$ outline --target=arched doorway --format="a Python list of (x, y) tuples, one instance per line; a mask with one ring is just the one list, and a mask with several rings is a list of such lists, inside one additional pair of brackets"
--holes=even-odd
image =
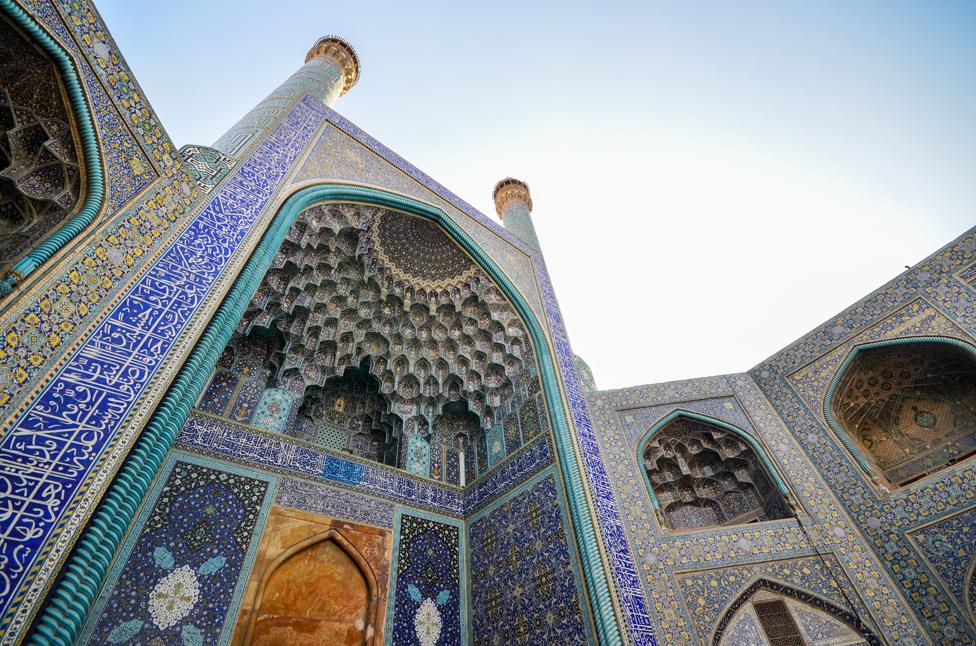
[(254, 601), (254, 608), (243, 643), (258, 646), (310, 646), (324, 644), (340, 646), (372, 646), (377, 603), (377, 589), (374, 575), (362, 556), (337, 530), (329, 530), (301, 542), (286, 550), (272, 562), (263, 576)]

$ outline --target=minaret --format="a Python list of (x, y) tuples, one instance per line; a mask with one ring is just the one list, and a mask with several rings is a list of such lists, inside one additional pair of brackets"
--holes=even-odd
[(498, 182), (494, 187), (493, 196), (497, 213), (500, 217), (506, 229), (524, 242), (537, 250), (541, 249), (531, 217), (532, 203), (528, 186), (525, 182), (509, 177)]
[(319, 39), (308, 52), (305, 58), (305, 64), (222, 136), (212, 147), (231, 157), (238, 156), (268, 130), (277, 125), (277, 120), (296, 97), (306, 93), (320, 100), (330, 107), (358, 81), (360, 68), (359, 59), (353, 48), (346, 41), (334, 36), (326, 36)]
[[(344, 40), (335, 36), (326, 36), (319, 39), (316, 43), (308, 52), (305, 59), (305, 66), (295, 73), (295, 77), (310, 67), (314, 76), (323, 76), (324, 71), (327, 78), (320, 86), (321, 98), (326, 105), (332, 107), (338, 97), (343, 95), (351, 89), (358, 81), (360, 70), (360, 65), (358, 57), (354, 49)], [(326, 72), (322, 67), (331, 68)]]

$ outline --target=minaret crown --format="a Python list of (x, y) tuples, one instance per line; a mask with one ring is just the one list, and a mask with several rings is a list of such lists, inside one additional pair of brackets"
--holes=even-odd
[(528, 185), (524, 182), (520, 180), (509, 177), (498, 182), (494, 187), (493, 194), (497, 214), (504, 220), (505, 211), (510, 204), (515, 201), (521, 201), (527, 208), (530, 213), (533, 207)]
[(326, 36), (319, 39), (306, 56), (305, 63), (309, 62), (315, 58), (321, 57), (326, 58), (338, 66), (344, 76), (344, 83), (341, 94), (348, 92), (358, 80), (360, 71), (360, 64), (358, 56), (352, 46), (344, 40), (336, 36)]

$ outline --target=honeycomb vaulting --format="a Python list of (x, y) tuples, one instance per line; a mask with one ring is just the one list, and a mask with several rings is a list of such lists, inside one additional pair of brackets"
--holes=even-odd
[(510, 303), (472, 260), (434, 224), (412, 216), (362, 205), (332, 204), (308, 209), (293, 225), (236, 331), (238, 336), (261, 340), (268, 345), (269, 387), (283, 388), (300, 400), (308, 395), (303, 411), (315, 410), (320, 394), (334, 391), (333, 379), (349, 370), (369, 372), (378, 382), (378, 391), (390, 402), (390, 410), (403, 424), (392, 424), (379, 412), (369, 418), (382, 419), (385, 432), (429, 435), (438, 417), (445, 414), (445, 422), (463, 411), (477, 415), (484, 430), (511, 414), (539, 388), (525, 329)]

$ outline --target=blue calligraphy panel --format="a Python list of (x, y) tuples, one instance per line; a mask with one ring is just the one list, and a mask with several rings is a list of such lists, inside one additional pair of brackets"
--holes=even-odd
[(325, 112), (322, 105), (307, 95), (297, 104), (223, 188), (186, 227), (165, 252), (94, 331), (0, 441), (0, 563), (0, 612), (4, 613), (3, 629), (10, 627), (11, 602), (16, 598), (18, 606), (29, 607), (46, 585), (67, 546), (65, 542), (53, 545), (76, 507), (90, 498), (89, 484), (109, 449), (116, 443), (124, 420), (157, 375), (161, 366), (219, 278), (322, 121)]

